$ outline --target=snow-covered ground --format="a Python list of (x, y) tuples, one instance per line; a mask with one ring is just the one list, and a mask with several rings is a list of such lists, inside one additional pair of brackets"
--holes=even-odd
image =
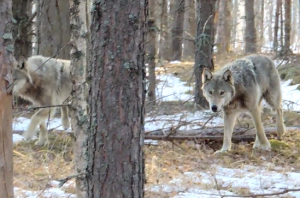
[[(236, 190), (244, 188), (249, 189), (251, 193), (262, 193), (277, 192), (287, 188), (295, 188), (300, 185), (300, 173), (294, 172), (280, 172), (281, 167), (275, 167), (278, 171), (271, 171), (267, 168), (252, 166), (246, 166), (242, 168), (232, 169), (214, 166), (212, 173), (196, 172), (185, 172), (181, 178), (173, 179), (169, 184), (152, 186), (147, 187), (147, 190), (152, 191), (178, 192), (174, 198), (215, 197), (220, 197), (220, 194), (233, 195), (234, 191), (217, 190), (216, 181), (220, 187), (225, 188), (229, 186)], [(159, 115), (154, 117), (146, 116), (145, 123), (145, 130), (148, 131), (175, 126), (182, 120), (192, 123), (186, 126), (181, 126), (180, 129), (190, 129), (199, 128), (199, 123), (205, 123), (212, 114), (207, 111), (197, 111), (193, 113), (189, 112), (183, 112), (179, 114), (169, 115)], [(163, 101), (184, 101), (189, 100), (193, 97), (191, 94), (193, 88), (188, 86), (177, 77), (170, 74), (158, 76), (159, 82), (157, 86), (157, 98)], [(15, 188), (16, 198), (27, 197), (34, 198), (41, 194), (45, 197), (76, 197), (74, 195), (67, 193), (62, 188), (58, 188), (57, 182), (52, 181), (49, 188), (44, 191), (33, 192)], [(300, 111), (300, 105), (298, 105), (300, 98), (300, 91), (296, 88), (300, 85), (290, 85), (291, 81), (282, 82), (282, 92), (284, 103), (283, 108)], [(25, 130), (29, 123), (29, 119), (22, 117), (14, 119), (13, 130)], [(210, 120), (206, 126), (219, 126), (223, 124), (223, 119), (219, 116)], [(62, 130), (60, 123), (60, 119), (54, 118), (48, 124), (48, 129), (56, 128)], [(23, 140), (21, 135), (14, 134), (13, 141), (16, 143)], [(295, 197), (300, 197), (300, 192), (290, 192), (289, 195)], [(185, 185), (188, 180), (189, 185)]]

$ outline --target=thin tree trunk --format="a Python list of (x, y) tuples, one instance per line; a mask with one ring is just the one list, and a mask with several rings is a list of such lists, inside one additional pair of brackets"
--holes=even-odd
[(273, 22), (273, 13), (274, 5), (273, 0), (269, 0), (268, 5), (269, 10), (268, 8), (269, 15), (268, 24), (268, 33), (269, 37), (268, 35), (269, 42), (272, 42), (273, 40), (273, 27), (272, 27), (274, 23)]
[(195, 23), (196, 25), (196, 18), (195, 5), (194, 0), (185, 0), (185, 5), (184, 22), (183, 45), (184, 43), (183, 55), (183, 59), (190, 59), (194, 58), (195, 50), (195, 46), (194, 42), (195, 38), (196, 28)]
[(99, 197), (108, 198), (113, 197), (120, 198), (122, 197), (139, 198), (143, 197), (144, 179), (144, 170), (143, 151), (142, 147), (144, 139), (144, 110), (145, 90), (144, 83), (145, 77), (144, 64), (144, 45), (145, 41), (144, 37), (146, 24), (146, 10), (147, 2), (144, 0), (118, 1), (104, 0), (103, 1), (93, 0), (93, 6), (91, 29), (91, 45), (90, 57), (88, 67), (88, 77), (91, 86), (89, 103), (90, 109), (90, 123), (87, 143), (85, 153), (88, 158), (86, 163), (86, 180), (88, 197), (93, 198)]
[(0, 107), (0, 198), (14, 198), (13, 185), (13, 157), (12, 134), (12, 89), (7, 89), (12, 82), (12, 68), (14, 63), (13, 58), (13, 45), (14, 45), (11, 31), (12, 25), (12, 2), (3, 0), (0, 3), (0, 14), (1, 18), (0, 23), (0, 69), (1, 73), (0, 82), (0, 96), (1, 100)]
[(282, 5), (282, 1), (281, 0), (277, 0), (276, 5), (276, 11), (275, 20), (274, 29), (273, 46), (273, 50), (276, 52), (278, 52), (278, 41), (279, 37), (278, 39), (279, 22), (280, 10), (282, 9), (280, 9)]
[(290, 52), (290, 47), (291, 31), (291, 0), (285, 0), (284, 6), (285, 16), (284, 31), (285, 35), (284, 39), (284, 43), (283, 54), (288, 54), (286, 53)]
[(195, 66), (194, 65), (195, 73), (195, 103), (204, 108), (208, 106), (208, 102), (204, 97), (201, 89), (202, 85), (202, 79), (201, 79), (203, 68), (206, 67), (212, 71), (214, 70), (213, 55), (214, 33), (215, 33), (213, 19), (214, 21), (215, 6), (216, 0), (197, 0), (197, 25), (196, 38), (195, 43), (196, 43)]
[(37, 54), (48, 56), (54, 56), (57, 58), (70, 59), (70, 32), (69, 1), (55, 0), (48, 1), (39, 1), (39, 10), (37, 18), (38, 20), (38, 49)]
[(261, 1), (260, 4), (261, 2), (260, 9), (260, 13), (259, 28), (260, 29), (259, 34), (260, 50), (262, 45), (263, 47), (264, 41), (264, 13), (265, 7), (264, 0), (259, 0)]
[(284, 48), (284, 24), (283, 13), (283, 9), (282, 0), (281, 0), (280, 11), (280, 54), (281, 56)]
[[(73, 84), (72, 101), (70, 110), (71, 118), (71, 125), (76, 137), (76, 143), (74, 147), (75, 159), (75, 169), (78, 175), (82, 175), (76, 178), (76, 184), (77, 194), (76, 192), (78, 198), (85, 198), (89, 197), (87, 191), (88, 187), (87, 186), (86, 179), (83, 175), (85, 176), (88, 157), (86, 154), (87, 139), (89, 131), (88, 129), (89, 125), (89, 114), (87, 100), (88, 90), (88, 86), (86, 82), (86, 72), (88, 56), (89, 54), (87, 50), (88, 48), (88, 42), (90, 41), (89, 22), (87, 14), (89, 2), (81, 0), (76, 2), (74, 1), (70, 1), (70, 22), (73, 27), (71, 31), (71, 40), (73, 44), (71, 51), (71, 76)], [(84, 35), (81, 33), (85, 33)]]
[(175, 2), (175, 10), (173, 19), (172, 30), (172, 53), (172, 60), (179, 60), (179, 62), (182, 58), (182, 46), (183, 28), (184, 19), (185, 5), (185, 0), (174, 0)]
[(245, 6), (246, 24), (244, 36), (245, 42), (245, 53), (256, 53), (257, 50), (256, 45), (256, 30), (255, 25), (254, 6), (254, 0), (245, 0)]
[(148, 33), (147, 38), (148, 36), (147, 49), (147, 59), (149, 76), (148, 81), (149, 79), (149, 86), (147, 91), (148, 99), (151, 102), (149, 103), (153, 105), (155, 104), (156, 94), (155, 90), (156, 86), (155, 65), (156, 45), (156, 32), (155, 17), (154, 12), (155, 14), (155, 1), (151, 1), (150, 3), (149, 1), (149, 18), (147, 24), (148, 29)]

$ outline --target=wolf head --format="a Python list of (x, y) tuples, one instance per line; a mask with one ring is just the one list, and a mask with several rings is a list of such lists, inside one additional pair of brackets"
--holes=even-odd
[(217, 74), (213, 74), (209, 69), (204, 68), (202, 75), (202, 81), (203, 85), (202, 88), (204, 97), (206, 98), (209, 103), (210, 108), (212, 112), (217, 112), (221, 111), (223, 107), (227, 105), (232, 99), (235, 94), (234, 81), (231, 71), (229, 70), (222, 71), (222, 72)]
[(18, 62), (14, 65), (13, 72), (13, 80), (14, 84), (13, 93), (17, 93), (28, 83), (32, 84), (32, 79), (29, 72), (28, 67), (27, 60), (25, 57), (21, 56)]

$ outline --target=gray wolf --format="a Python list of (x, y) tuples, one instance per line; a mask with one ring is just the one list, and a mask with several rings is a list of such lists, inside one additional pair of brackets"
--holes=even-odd
[[(67, 104), (67, 100), (71, 93), (70, 66), (70, 61), (67, 60), (55, 59), (38, 55), (27, 58), (20, 57), (20, 59), (13, 69), (13, 79), (14, 81), (13, 94), (22, 97), (31, 102), (36, 106), (51, 106)], [(48, 136), (46, 124), (46, 120), (53, 117), (55, 113), (56, 107), (52, 107), (48, 108), (40, 108), (31, 118), (30, 124), (27, 129), (22, 135), (27, 139), (29, 139), (35, 135), (38, 125), (40, 129), (39, 138), (36, 144), (39, 145), (43, 145), (48, 143)], [(66, 106), (60, 106), (62, 125), (65, 129), (69, 128), (68, 107)]]
[(202, 85), (203, 94), (209, 103), (211, 111), (216, 112), (223, 110), (224, 122), (224, 135), (222, 148), (215, 153), (220, 153), (228, 151), (231, 149), (231, 140), (237, 114), (249, 112), (254, 122), (256, 130), (256, 136), (253, 148), (268, 151), (272, 149), (269, 141), (266, 136), (261, 119), (261, 102), (263, 98), (276, 112), (276, 125), (278, 137), (279, 139), (285, 132), (285, 126), (283, 122), (282, 100), (280, 80), (280, 77), (276, 68), (272, 60), (264, 56), (258, 55), (249, 55), (244, 58), (238, 59), (226, 65), (220, 70), (214, 73), (207, 69), (203, 69), (202, 77), (203, 87)]

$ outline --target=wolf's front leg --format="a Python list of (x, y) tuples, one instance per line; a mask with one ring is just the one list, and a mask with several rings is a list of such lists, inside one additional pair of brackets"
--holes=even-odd
[(49, 144), (48, 135), (47, 126), (46, 128), (46, 123), (44, 122), (42, 122), (40, 126), (40, 130), (39, 137), (38, 141), (34, 144), (37, 145), (41, 146)]
[(221, 149), (221, 150), (216, 151), (215, 154), (222, 153), (227, 152), (225, 151), (230, 151), (231, 147), (231, 142), (233, 130), (235, 123), (236, 117), (236, 113), (225, 113), (224, 111), (224, 130), (223, 145)]

